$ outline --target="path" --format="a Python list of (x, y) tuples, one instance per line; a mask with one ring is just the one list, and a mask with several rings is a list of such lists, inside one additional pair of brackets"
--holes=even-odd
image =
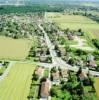
[(0, 75), (0, 81), (4, 79), (4, 78), (8, 73), (11, 68), (15, 62), (16, 61), (10, 61), (8, 66), (6, 70), (5, 71), (1, 77)]
[(75, 36), (74, 40), (78, 42), (78, 44), (74, 45), (70, 45), (70, 47), (73, 47), (79, 49), (90, 51), (94, 51), (95, 49), (87, 45), (86, 40), (84, 39), (79, 38), (81, 37)]

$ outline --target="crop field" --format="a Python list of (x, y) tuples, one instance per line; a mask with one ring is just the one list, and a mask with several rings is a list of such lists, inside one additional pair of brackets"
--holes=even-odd
[(99, 77), (95, 78), (95, 87), (98, 98), (99, 96)]
[(35, 68), (35, 65), (31, 64), (17, 63), (14, 65), (13, 65), (8, 74), (1, 82), (0, 80), (0, 100), (27, 100), (27, 97), (29, 93), (31, 81), (32, 75)]
[(99, 24), (96, 22), (86, 17), (78, 15), (67, 15), (60, 13), (56, 13), (50, 12), (52, 13), (46, 13), (46, 17), (47, 17), (49, 21), (53, 21), (62, 29), (70, 28), (71, 29), (75, 29), (73, 30), (77, 29), (76, 30), (80, 28), (85, 31), (85, 32), (90, 33), (90, 34), (92, 38), (97, 38), (95, 37), (99, 38)]
[(28, 54), (29, 51), (31, 47), (31, 41), (24, 39), (13, 39), (4, 37), (0, 37), (0, 59), (8, 59), (19, 60), (23, 59), (21, 60), (25, 59)]

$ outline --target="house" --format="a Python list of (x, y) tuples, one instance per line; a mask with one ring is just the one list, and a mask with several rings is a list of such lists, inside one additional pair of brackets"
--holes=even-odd
[(74, 40), (74, 36), (70, 33), (69, 32), (67, 36), (68, 40)]
[(49, 94), (49, 82), (45, 81), (47, 82), (42, 82), (41, 85), (41, 89), (40, 94), (41, 98), (48, 98)]
[(77, 66), (83, 66), (84, 64), (83, 59), (82, 61), (79, 57), (77, 60), (76, 58), (76, 62), (75, 60)]
[(52, 80), (55, 84), (56, 83), (58, 82), (58, 84), (60, 80), (58, 79), (60, 78), (59, 71), (55, 71), (57, 72), (52, 72), (51, 75)]
[(96, 62), (95, 61), (94, 59), (92, 62), (91, 60), (88, 64), (89, 67), (92, 68), (96, 68), (97, 66)]
[(42, 76), (43, 72), (44, 71), (42, 67), (37, 67), (35, 70), (35, 74), (39, 76), (40, 78)]
[(94, 60), (94, 56), (92, 55), (88, 55), (87, 58), (88, 63), (89, 62)]
[(61, 54), (61, 56), (65, 56), (66, 54), (66, 49), (65, 51), (64, 47), (59, 47), (59, 50)]
[(79, 77), (80, 81), (84, 81), (87, 77), (86, 73), (82, 72), (79, 74)]
[(36, 57), (39, 57), (41, 54), (41, 48), (37, 48), (36, 51)]
[(66, 81), (68, 80), (68, 71), (65, 67), (64, 69), (61, 69), (61, 74), (62, 78)]
[(40, 62), (46, 62), (48, 57), (46, 56), (40, 56), (39, 59)]

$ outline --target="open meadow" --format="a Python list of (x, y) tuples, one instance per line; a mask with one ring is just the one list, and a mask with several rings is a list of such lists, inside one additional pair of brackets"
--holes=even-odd
[(4, 59), (19, 60), (24, 60), (26, 58), (31, 47), (31, 43), (32, 44), (30, 40), (24, 39), (13, 39), (5, 37), (2, 37), (1, 35), (0, 40), (0, 59)]
[(57, 13), (49, 12), (51, 13), (46, 13), (46, 17), (47, 17), (49, 21), (54, 21), (56, 24), (57, 25), (62, 29), (70, 28), (71, 29), (78, 30), (80, 28), (85, 31), (85, 32), (90, 33), (91, 37), (94, 38), (99, 38), (99, 24), (96, 22), (86, 17), (78, 15), (66, 15), (62, 13)]
[(31, 64), (23, 63), (15, 63), (17, 64), (13, 65), (8, 74), (4, 79), (0, 81), (0, 100), (27, 100), (27, 95), (28, 97), (31, 81), (32, 75), (35, 68), (35, 65)]

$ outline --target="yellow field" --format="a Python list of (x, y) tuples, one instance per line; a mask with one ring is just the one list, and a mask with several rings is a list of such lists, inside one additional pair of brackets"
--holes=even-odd
[(24, 64), (16, 63), (10, 70), (7, 76), (1, 81), (0, 82), (0, 100), (27, 100), (27, 97), (29, 93), (31, 81), (32, 75), (35, 68), (35, 65), (29, 64)]
[(0, 59), (15, 59), (16, 60), (25, 59), (28, 54), (29, 51), (31, 46), (31, 41), (24, 39), (13, 39), (4, 37), (0, 37)]
[(68, 28), (76, 30), (77, 29), (81, 28), (86, 32), (90, 33), (90, 34), (93, 38), (97, 38), (95, 37), (99, 38), (99, 24), (96, 22), (86, 17), (77, 15), (65, 15), (61, 13), (56, 13), (50, 12), (52, 13), (46, 13), (46, 16), (50, 22), (51, 20), (54, 21), (61, 29), (65, 29)]
[(99, 96), (99, 77), (95, 78), (95, 87), (98, 98)]

